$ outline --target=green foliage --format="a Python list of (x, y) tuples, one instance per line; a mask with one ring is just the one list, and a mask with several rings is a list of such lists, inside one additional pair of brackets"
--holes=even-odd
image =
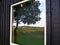
[[(37, 7), (41, 4), (39, 3), (41, 2), (37, 1), (32, 0), (34, 1), (29, 1), (25, 3), (18, 5), (14, 7), (16, 11), (15, 13), (15, 17), (14, 17), (17, 22), (18, 19), (18, 23), (23, 22), (24, 24), (28, 23), (26, 24), (35, 24), (37, 20), (38, 21), (42, 18), (39, 17), (41, 12), (40, 13), (40, 9)], [(21, 7), (21, 5), (22, 5), (22, 6)]]

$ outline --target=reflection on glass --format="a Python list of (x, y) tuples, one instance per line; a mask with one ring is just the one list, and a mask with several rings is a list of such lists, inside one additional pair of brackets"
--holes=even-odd
[(12, 6), (12, 43), (13, 43), (17, 45), (44, 45), (44, 30), (46, 22), (45, 23), (46, 19), (45, 15), (46, 17), (45, 12), (45, 5), (44, 1), (38, 0), (30, 0), (32, 1), (27, 1), (23, 3), (21, 3), (15, 6)]

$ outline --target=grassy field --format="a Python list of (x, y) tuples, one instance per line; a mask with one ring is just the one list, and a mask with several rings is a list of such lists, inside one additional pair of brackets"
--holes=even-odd
[(26, 27), (22, 26), (24, 27), (19, 27), (17, 31), (17, 35), (14, 37), (14, 41), (16, 44), (23, 45), (44, 45), (44, 28), (42, 27)]

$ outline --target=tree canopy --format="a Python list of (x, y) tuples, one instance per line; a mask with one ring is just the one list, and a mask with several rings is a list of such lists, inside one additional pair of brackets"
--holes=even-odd
[(23, 22), (24, 24), (28, 23), (26, 24), (34, 24), (41, 19), (40, 16), (41, 11), (40, 10), (38, 7), (39, 7), (40, 3), (39, 1), (30, 1), (23, 3), (14, 7), (14, 8), (16, 11), (15, 10), (15, 14), (14, 18), (17, 23), (17, 21), (18, 19), (18, 23)]

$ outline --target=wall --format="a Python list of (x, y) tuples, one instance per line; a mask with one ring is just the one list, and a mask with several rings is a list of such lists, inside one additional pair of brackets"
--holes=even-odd
[[(59, 20), (60, 16), (60, 5), (59, 0), (46, 0), (46, 6), (47, 14), (46, 12), (47, 20), (47, 45), (60, 45), (60, 34), (59, 36), (60, 32), (60, 18)], [(0, 44), (1, 45), (9, 45), (10, 37), (10, 5), (16, 2), (20, 1), (22, 0), (2, 0), (0, 4), (0, 13), (1, 11), (0, 15), (1, 13), (0, 18), (0, 33), (1, 37), (0, 38), (0, 42), (3, 42), (1, 43)]]

